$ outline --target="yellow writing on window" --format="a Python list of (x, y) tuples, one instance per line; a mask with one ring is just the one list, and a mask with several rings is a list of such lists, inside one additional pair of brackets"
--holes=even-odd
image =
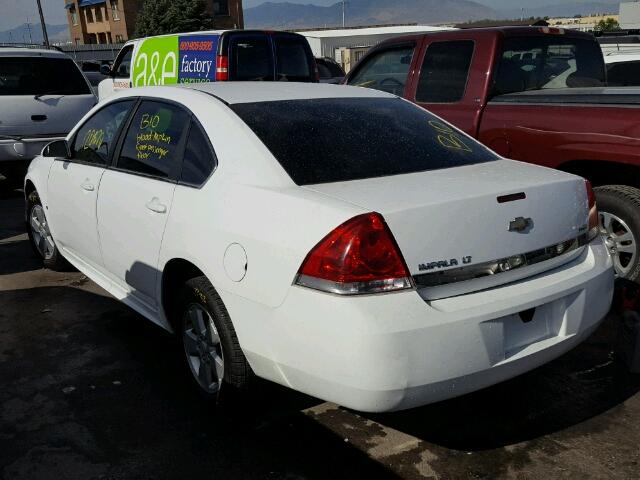
[(452, 128), (441, 122), (432, 120), (428, 122), (431, 127), (435, 129), (438, 133), (437, 139), (442, 146), (446, 148), (467, 152), (472, 152), (471, 148), (467, 145), (464, 142), (455, 132)]

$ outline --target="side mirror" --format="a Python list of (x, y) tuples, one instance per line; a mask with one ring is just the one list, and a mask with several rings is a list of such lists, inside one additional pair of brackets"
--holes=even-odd
[(112, 72), (110, 66), (106, 64), (104, 64), (100, 66), (100, 73), (101, 73), (106, 76), (112, 75), (111, 74)]
[(53, 157), (65, 159), (69, 159), (71, 156), (69, 145), (66, 140), (57, 140), (50, 143), (46, 145), (42, 151), (42, 156), (47, 157)]

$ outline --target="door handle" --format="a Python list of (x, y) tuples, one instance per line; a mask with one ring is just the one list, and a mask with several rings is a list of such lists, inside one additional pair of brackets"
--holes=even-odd
[(152, 200), (146, 203), (146, 208), (156, 213), (160, 213), (162, 214), (166, 213), (167, 209), (166, 205), (160, 203), (158, 198), (156, 197), (155, 196)]
[(87, 179), (85, 182), (81, 184), (81, 188), (86, 191), (92, 192), (95, 188), (93, 184), (91, 184)]

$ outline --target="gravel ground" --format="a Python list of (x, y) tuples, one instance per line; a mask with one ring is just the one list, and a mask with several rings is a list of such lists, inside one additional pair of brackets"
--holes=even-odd
[(474, 394), (409, 411), (382, 415), (362, 415), (266, 382), (249, 398), (217, 406), (203, 403), (179, 373), (171, 337), (105, 293), (80, 273), (56, 273), (43, 270), (32, 254), (24, 231), (20, 193), (5, 193), (0, 204), (0, 475), (5, 479), (122, 479), (209, 478), (213, 479), (442, 478), (503, 478), (526, 479), (555, 478), (640, 478), (640, 375), (629, 375), (613, 355), (617, 318), (611, 315), (596, 334), (569, 354), (528, 374)]

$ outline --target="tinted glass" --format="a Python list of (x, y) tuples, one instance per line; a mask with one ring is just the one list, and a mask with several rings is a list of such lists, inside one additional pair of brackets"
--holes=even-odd
[(230, 75), (232, 80), (242, 80), (246, 81), (257, 80), (273, 80), (273, 71), (271, 46), (269, 38), (265, 35), (256, 35), (254, 36), (241, 36), (233, 38), (231, 59), (230, 66)]
[(32, 95), (50, 93), (65, 95), (79, 95), (92, 93), (80, 70), (70, 58), (46, 58), (29, 56), (31, 57), (0, 57), (0, 96), (13, 95)]
[(316, 59), (317, 64), (321, 78), (325, 78), (344, 77), (345, 74), (338, 65), (334, 64), (333, 62), (322, 59)]
[(640, 61), (633, 61), (631, 62), (625, 62), (610, 64), (607, 66), (608, 70), (607, 77), (609, 86), (640, 86)]
[(503, 94), (531, 90), (558, 88), (594, 87), (604, 85), (605, 77), (605, 69), (600, 46), (595, 40), (579, 39), (555, 36), (512, 37), (505, 40), (502, 55), (496, 75), (494, 94)]
[(202, 185), (210, 175), (215, 167), (216, 161), (210, 145), (202, 129), (196, 122), (192, 122), (192, 124), (187, 141), (184, 156), (181, 179), (185, 183), (196, 186)]
[(324, 79), (333, 78), (332, 72), (330, 70), (325, 64), (319, 61), (316, 61), (317, 65), (320, 77), (320, 78)]
[(121, 52), (114, 65), (114, 69), (117, 78), (129, 78), (130, 74), (131, 63), (133, 50), (133, 45), (127, 47)]
[(93, 115), (78, 131), (71, 145), (72, 158), (84, 162), (104, 165), (108, 163), (110, 155), (114, 148), (118, 132), (134, 103), (134, 101), (123, 101), (108, 105)]
[(472, 139), (439, 120), (427, 111), (399, 98), (348, 98), (283, 101), (230, 105), (231, 107), (257, 135), (280, 163), (296, 184), (301, 185), (345, 181), (402, 174), (473, 164), (497, 159), (496, 155)]
[(276, 57), (276, 68), (277, 80), (298, 81), (312, 81), (314, 73), (307, 48), (306, 40), (296, 37), (274, 36), (275, 51)]
[(352, 85), (371, 88), (384, 91), (398, 95), (402, 95), (406, 84), (409, 70), (414, 50), (414, 46), (403, 48), (396, 48), (380, 52), (368, 58), (362, 66), (357, 71), (348, 83)]
[(441, 42), (433, 43), (428, 47), (422, 67), (416, 95), (416, 101), (421, 102), (448, 103), (460, 101), (463, 97), (466, 89), (468, 75), (474, 50), (474, 43), (470, 41), (454, 41), (450, 42)]
[(133, 118), (125, 139), (117, 164), (118, 168), (162, 178), (177, 178), (183, 152), (180, 148), (185, 130), (189, 123), (189, 115), (183, 110), (175, 106), (159, 102), (146, 101), (141, 104)]

